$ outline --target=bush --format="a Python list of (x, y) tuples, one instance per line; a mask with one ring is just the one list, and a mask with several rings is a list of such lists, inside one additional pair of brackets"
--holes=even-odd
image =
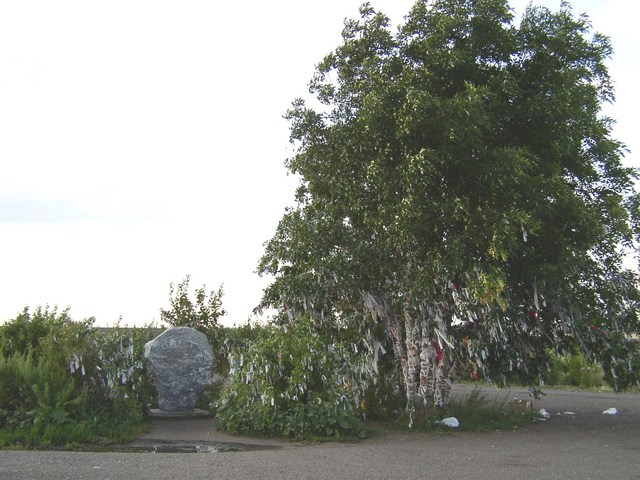
[(604, 373), (602, 368), (599, 364), (591, 362), (580, 353), (568, 354), (563, 355), (551, 353), (549, 356), (550, 360), (550, 370), (543, 378), (545, 384), (553, 386), (568, 386), (583, 389), (595, 389), (604, 387)]
[(66, 311), (59, 315), (56, 310), (38, 308), (32, 317), (26, 307), (20, 315), (0, 328), (0, 344), (3, 350), (0, 359), (0, 445), (49, 446), (98, 441), (123, 441), (140, 429), (143, 423), (145, 410), (153, 400), (153, 392), (146, 375), (143, 358), (144, 343), (158, 332), (152, 329), (123, 329), (118, 327), (105, 331), (93, 328), (93, 319), (73, 323)]
[(130, 408), (142, 415), (146, 415), (150, 407), (157, 403), (156, 396), (156, 390), (148, 373), (144, 352), (144, 345), (155, 337), (163, 330), (155, 326), (151, 325), (141, 328), (124, 328), (117, 324), (112, 329), (97, 331), (92, 343), (94, 355), (88, 357), (89, 369), (92, 373), (89, 380), (91, 384), (97, 387), (96, 391), (102, 399), (107, 398), (114, 409), (118, 412), (123, 410), (122, 415), (131, 415)]
[(231, 348), (229, 359), (231, 366), (228, 385), (223, 389), (220, 401), (216, 406), (221, 428), (236, 433), (255, 434), (293, 438), (340, 438), (358, 435), (363, 431), (359, 417), (362, 412), (361, 400), (368, 384), (363, 380), (361, 360), (352, 349), (351, 345), (344, 344), (319, 333), (309, 317), (303, 317), (288, 325), (259, 327), (253, 331), (254, 340)]
[(38, 306), (33, 314), (29, 313), (29, 308), (25, 307), (23, 311), (14, 319), (0, 326), (0, 352), (5, 358), (16, 353), (20, 354), (31, 351), (37, 358), (41, 341), (49, 337), (66, 324), (71, 323), (71, 319), (68, 314), (68, 308), (59, 314), (56, 307), (51, 309), (47, 306), (44, 309)]
[(214, 361), (214, 368), (217, 373), (225, 372), (227, 368), (224, 356), (220, 354), (222, 348), (223, 330), (219, 323), (219, 319), (226, 314), (222, 306), (223, 286), (219, 287), (217, 291), (206, 292), (206, 286), (196, 289), (193, 301), (190, 294), (190, 276), (186, 276), (184, 280), (176, 285), (170, 283), (170, 309), (161, 309), (161, 320), (173, 327), (191, 327), (205, 334), (212, 347), (215, 356)]
[(29, 418), (35, 423), (49, 421), (63, 422), (68, 417), (76, 403), (73, 397), (77, 390), (74, 379), (56, 365), (45, 360), (35, 361), (31, 353), (21, 354), (16, 353), (6, 358), (0, 356), (0, 411), (4, 412), (0, 421), (0, 427), (5, 428), (16, 422), (15, 415), (21, 422)]
[(3, 431), (0, 437), (0, 445), (5, 446), (9, 444), (18, 443), (27, 446), (44, 445), (51, 446), (73, 440), (64, 433), (70, 426), (80, 424), (87, 418), (88, 400), (87, 389), (78, 386), (74, 378), (57, 364), (43, 357), (36, 361), (31, 353), (21, 354), (15, 353), (6, 358), (0, 356), (0, 427)]

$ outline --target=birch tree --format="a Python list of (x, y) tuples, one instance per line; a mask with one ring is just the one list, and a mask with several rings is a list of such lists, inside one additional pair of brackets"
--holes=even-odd
[(609, 38), (593, 31), (586, 15), (575, 15), (567, 2), (557, 11), (531, 5), (517, 22), (506, 0), (418, 0), (395, 33), (385, 16), (364, 3), (358, 20), (346, 20), (341, 44), (319, 64), (309, 87), (313, 102), (297, 99), (287, 113), (295, 152), (285, 166), (300, 178), (295, 207), (287, 211), (266, 246), (258, 271), (276, 278), (264, 293), (263, 304), (294, 310), (304, 310), (339, 323), (361, 317), (385, 328), (402, 374), (408, 409), (447, 404), (451, 380), (459, 366), (502, 385), (514, 378), (534, 387), (546, 366), (548, 349), (563, 351), (577, 348), (601, 363), (617, 389), (637, 382), (640, 369), (637, 343), (639, 291), (635, 273), (623, 267), (624, 253), (637, 252), (639, 200), (634, 184), (637, 172), (623, 164), (625, 145), (611, 137), (612, 120), (602, 114), (602, 105), (615, 99), (605, 62), (612, 53)]

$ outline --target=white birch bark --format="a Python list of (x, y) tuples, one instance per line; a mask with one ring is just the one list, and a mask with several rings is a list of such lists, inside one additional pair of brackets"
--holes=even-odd
[(407, 308), (405, 308), (404, 319), (405, 317), (405, 338), (407, 357), (407, 373), (405, 379), (407, 406), (407, 411), (414, 411), (417, 405), (418, 395), (418, 389), (420, 374), (420, 353), (419, 348), (420, 326), (416, 321)]

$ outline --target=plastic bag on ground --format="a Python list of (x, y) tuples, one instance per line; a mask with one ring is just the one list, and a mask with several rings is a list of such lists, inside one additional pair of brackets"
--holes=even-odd
[(447, 417), (441, 421), (442, 424), (448, 427), (452, 428), (456, 428), (460, 426), (458, 419), (454, 417)]
[(542, 407), (539, 411), (539, 415), (543, 418), (545, 419), (549, 419), (551, 416), (549, 412), (548, 412), (543, 408)]

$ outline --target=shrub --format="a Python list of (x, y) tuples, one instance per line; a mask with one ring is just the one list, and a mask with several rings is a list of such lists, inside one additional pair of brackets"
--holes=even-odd
[(255, 339), (230, 351), (230, 375), (228, 385), (223, 389), (221, 398), (216, 407), (221, 428), (233, 432), (280, 436), (292, 438), (338, 438), (360, 434), (363, 428), (358, 416), (362, 411), (361, 402), (368, 383), (364, 381), (361, 359), (353, 351), (352, 346), (320, 334), (309, 317), (303, 317), (288, 325), (270, 325), (254, 329)]
[(598, 363), (591, 362), (580, 353), (568, 354), (556, 354), (552, 353), (549, 355), (550, 361), (550, 370), (543, 378), (545, 384), (549, 385), (564, 386), (569, 386), (584, 389), (602, 388), (604, 385), (604, 373), (602, 368)]
[[(17, 442), (27, 445), (41, 444), (46, 445), (58, 444), (53, 438), (62, 438), (64, 429), (57, 428), (82, 422), (86, 415), (88, 405), (86, 388), (79, 388), (74, 378), (58, 365), (45, 358), (34, 360), (32, 353), (20, 354), (16, 353), (6, 358), (0, 356), (0, 428), (10, 433), (11, 443)], [(60, 431), (58, 435), (52, 437), (51, 432), (53, 427)], [(0, 437), (0, 445), (6, 444), (6, 435)]]
[(96, 392), (103, 400), (108, 399), (112, 407), (118, 412), (124, 410), (122, 415), (131, 415), (131, 409), (140, 415), (145, 415), (151, 406), (156, 403), (156, 390), (149, 376), (144, 355), (144, 345), (160, 333), (161, 329), (153, 325), (140, 328), (126, 328), (116, 324), (112, 329), (98, 331), (93, 340), (93, 350), (95, 354), (88, 357), (89, 368), (92, 373), (88, 381), (96, 388)]
[(21, 314), (0, 329), (0, 343), (3, 347), (0, 357), (0, 445), (20, 444), (25, 446), (52, 445), (100, 441), (122, 441), (141, 428), (146, 408), (153, 400), (153, 390), (149, 384), (143, 359), (144, 343), (158, 332), (153, 329), (123, 329), (118, 327), (105, 331), (93, 328), (93, 319), (77, 322), (72, 322), (66, 311), (59, 315), (55, 310), (38, 308), (32, 317), (26, 307)]
[(40, 343), (65, 325), (71, 322), (67, 309), (59, 314), (56, 307), (51, 308), (47, 307), (37, 307), (33, 314), (29, 313), (29, 308), (25, 307), (21, 313), (14, 319), (0, 326), (0, 354), (6, 357), (16, 353), (20, 354), (31, 351), (37, 357), (39, 353)]
[(46, 361), (34, 361), (32, 353), (25, 354), (14, 354), (6, 358), (0, 356), (0, 410), (5, 411), (4, 426), (10, 421), (9, 413), (21, 412), (33, 417), (44, 417), (40, 413), (48, 409), (60, 411), (72, 397), (76, 387), (73, 378), (56, 366)]
[(222, 328), (219, 324), (219, 319), (226, 314), (222, 306), (223, 289), (221, 285), (217, 291), (206, 292), (206, 286), (196, 289), (192, 301), (189, 284), (191, 276), (187, 276), (184, 280), (176, 285), (170, 283), (170, 309), (161, 309), (161, 320), (174, 327), (191, 327), (205, 334), (212, 347), (215, 356), (214, 365), (216, 372), (226, 371), (225, 357), (220, 355), (223, 339)]

